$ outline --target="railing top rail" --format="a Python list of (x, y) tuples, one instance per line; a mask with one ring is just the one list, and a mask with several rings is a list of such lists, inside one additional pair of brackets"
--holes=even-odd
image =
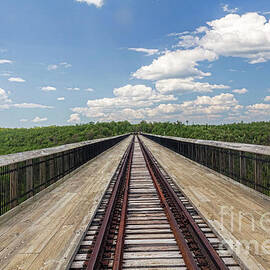
[(176, 140), (178, 141), (192, 143), (201, 145), (205, 145), (232, 150), (246, 152), (256, 154), (266, 155), (270, 155), (270, 146), (261, 145), (249, 144), (238, 143), (228, 142), (219, 141), (207, 140), (193, 139), (177, 137), (169, 136), (164, 136), (146, 133), (143, 133), (143, 134), (170, 139)]
[(115, 138), (124, 136), (129, 134), (123, 134), (116, 136), (103, 138), (92, 140), (84, 141), (76, 143), (67, 144), (59, 146), (47, 148), (36, 150), (21, 152), (13, 154), (4, 155), (0, 155), (0, 167), (9, 165), (15, 163), (21, 162), (27, 160), (36, 158), (43, 157), (50, 155), (77, 148), (102, 141), (104, 141)]

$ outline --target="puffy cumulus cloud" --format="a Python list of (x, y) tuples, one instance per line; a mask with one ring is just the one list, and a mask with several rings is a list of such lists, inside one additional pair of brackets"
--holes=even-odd
[(56, 99), (59, 101), (64, 101), (65, 99), (65, 97), (60, 97)]
[[(195, 47), (210, 51), (219, 56), (221, 55), (227, 57), (231, 56), (236, 57), (247, 58), (250, 64), (254, 64), (268, 61), (270, 58), (270, 21), (263, 16), (253, 11), (253, 13), (247, 13), (242, 15), (234, 14), (229, 14), (219, 19), (207, 22), (208, 27), (204, 26), (199, 27), (193, 33), (185, 35), (179, 36), (180, 41), (177, 46), (188, 48)], [(225, 9), (229, 10), (227, 5), (224, 5)]]
[(10, 77), (8, 80), (8, 81), (13, 82), (20, 82), (18, 83), (22, 82), (25, 82), (25, 80), (19, 77)]
[(139, 52), (145, 53), (147, 56), (150, 56), (158, 53), (159, 51), (158, 49), (154, 49), (138, 48), (128, 48), (128, 50)]
[(99, 8), (103, 6), (104, 2), (103, 0), (76, 0), (76, 2), (85, 3), (89, 5), (94, 5)]
[(196, 43), (206, 50), (209, 50), (219, 55), (227, 56), (240, 57), (249, 59), (249, 63), (253, 64), (257, 63), (264, 62), (270, 59), (270, 22), (263, 16), (256, 13), (247, 13), (242, 15), (234, 14), (229, 14), (222, 18), (207, 23), (209, 27), (205, 32), (205, 35)]
[(77, 123), (81, 121), (80, 117), (78, 113), (74, 113), (76, 114), (71, 114), (69, 120), (68, 118), (67, 122), (72, 123)]
[(159, 104), (159, 105), (153, 108), (148, 108), (145, 110), (145, 114), (146, 114), (148, 118), (155, 118), (157, 117), (163, 119), (161, 118), (166, 118), (170, 115), (177, 113), (180, 113), (181, 109), (181, 108), (180, 104)]
[(270, 111), (270, 104), (259, 103), (257, 104), (250, 105), (245, 108), (247, 108), (247, 112), (246, 112), (247, 114), (260, 115), (269, 115)]
[(146, 118), (145, 117), (144, 109), (136, 109), (126, 108), (116, 112), (112, 112), (107, 115), (106, 116), (106, 120), (112, 121), (127, 120), (131, 121), (135, 120), (139, 121)]
[[(87, 107), (78, 107), (72, 108), (72, 111), (90, 118), (97, 118), (101, 120), (116, 119), (114, 118), (117, 114), (119, 120), (122, 112), (126, 113), (121, 115), (127, 116), (128, 112), (134, 112), (134, 108), (139, 108), (135, 111), (138, 112), (138, 109), (152, 106), (157, 103), (170, 101), (174, 101), (177, 99), (172, 95), (166, 95), (159, 93), (151, 88), (144, 85), (127, 85), (122, 87), (113, 89), (115, 97), (109, 98), (105, 98), (88, 100)], [(141, 109), (137, 115), (136, 119), (142, 116), (142, 112)], [(133, 117), (136, 114), (132, 113)]]
[(198, 76), (196, 77), (210, 76), (210, 73), (205, 73), (197, 68), (198, 62), (207, 60), (208, 61), (213, 61), (217, 59), (217, 56), (215, 52), (203, 49), (198, 47), (190, 50), (184, 50), (168, 51), (163, 55), (154, 60), (151, 64), (147, 66), (143, 66), (136, 71), (132, 76), (139, 79), (152, 80), (159, 80), (168, 78), (181, 77), (185, 77)]
[(191, 101), (186, 101), (181, 104), (181, 109), (184, 115), (217, 115), (221, 113), (232, 112), (237, 111), (243, 108), (243, 106), (239, 105), (238, 101), (235, 98), (233, 94), (227, 93), (223, 93), (221, 94), (213, 97), (207, 96), (198, 96), (195, 100)]
[(157, 92), (150, 87), (143, 85), (127, 85), (122, 87), (114, 89), (115, 98), (107, 98), (88, 100), (86, 107), (76, 107), (71, 109), (74, 114), (86, 116), (86, 117), (103, 121), (120, 120), (126, 119), (132, 121), (138, 121), (143, 119), (152, 120), (172, 120), (176, 119), (184, 121), (186, 116), (192, 119), (209, 119), (228, 116), (230, 114), (236, 115), (244, 107), (240, 105), (232, 93), (224, 93), (212, 97), (208, 96), (198, 96), (195, 100), (187, 101), (180, 103), (175, 103), (176, 99), (171, 95), (158, 94)]
[(176, 92), (180, 93), (189, 92), (211, 92), (215, 89), (227, 89), (230, 87), (225, 85), (210, 84), (207, 82), (199, 82), (194, 80), (194, 78), (190, 77), (189, 78), (179, 79), (169, 79), (161, 80), (156, 82), (156, 88), (159, 92), (163, 93)]
[(190, 101), (186, 101), (182, 103), (176, 104), (178, 103), (159, 104), (152, 107), (136, 108), (122, 109), (114, 112), (106, 113), (102, 115), (102, 119), (107, 120), (121, 120), (125, 119), (132, 120), (140, 120), (144, 119), (161, 121), (159, 120), (172, 120), (177, 119), (181, 121), (185, 121), (187, 119), (215, 119), (219, 118), (222, 119), (230, 117), (237, 115), (239, 116), (240, 109), (243, 108), (234, 97), (232, 94), (223, 94), (212, 97), (206, 96), (199, 96), (194, 100)]
[(52, 91), (56, 91), (56, 88), (52, 86), (43, 86), (45, 87), (41, 87), (42, 92), (43, 91), (48, 91), (46, 92)]
[(235, 89), (231, 92), (239, 94), (244, 94), (248, 92), (249, 91), (245, 88), (241, 88), (243, 89)]
[(131, 85), (129, 84), (127, 85), (119, 88), (115, 88), (113, 91), (114, 95), (120, 97), (140, 97), (138, 98), (144, 97), (148, 97), (152, 95), (154, 93), (151, 87), (148, 87), (144, 85)]
[(0, 64), (9, 64), (13, 63), (13, 61), (5, 59), (0, 59)]
[(156, 91), (151, 88), (144, 85), (127, 85), (122, 87), (113, 89), (115, 97), (111, 98), (106, 98), (90, 100), (89, 99), (87, 103), (88, 107), (114, 108), (115, 107), (135, 107), (150, 106), (157, 102), (176, 100), (176, 98), (172, 95), (166, 95), (160, 94)]
[(38, 117), (36, 117), (31, 121), (35, 123), (43, 122), (48, 120), (47, 117), (41, 118), (37, 116)]

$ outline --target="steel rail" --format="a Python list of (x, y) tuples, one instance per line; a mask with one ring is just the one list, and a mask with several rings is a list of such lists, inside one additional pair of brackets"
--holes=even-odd
[(134, 140), (134, 136), (126, 152), (125, 158), (114, 186), (112, 194), (109, 201), (108, 206), (106, 210), (105, 215), (95, 242), (92, 253), (90, 254), (90, 258), (88, 262), (87, 261), (87, 265), (86, 269), (89, 270), (93, 270), (100, 269), (101, 267), (101, 262), (100, 258), (101, 258), (104, 252), (104, 249), (105, 241), (109, 233), (109, 227), (111, 223), (115, 206), (116, 204), (116, 200), (119, 193), (120, 188), (120, 185), (123, 181), (125, 170), (127, 167), (127, 163), (131, 154), (132, 147)]
[(153, 157), (151, 153), (144, 144), (139, 137), (139, 141), (144, 151), (149, 163), (152, 163), (149, 166), (153, 168), (156, 176), (160, 181), (161, 185), (165, 188), (168, 194), (173, 200), (178, 210), (182, 212), (187, 220), (188, 220), (188, 224), (189, 228), (192, 232), (192, 236), (198, 241), (199, 246), (203, 253), (206, 257), (208, 262), (212, 269), (228, 270), (228, 268), (220, 257), (215, 250), (206, 237), (194, 220), (185, 207), (181, 202), (171, 186), (166, 180), (158, 167), (155, 163)]
[(133, 154), (134, 150), (134, 142), (132, 145), (131, 153), (129, 157), (129, 161), (128, 166), (126, 177), (124, 194), (122, 207), (121, 214), (120, 223), (117, 237), (117, 241), (115, 251), (113, 266), (113, 270), (118, 270), (122, 269), (122, 262), (123, 256), (124, 244), (125, 230), (127, 213), (128, 203), (128, 197), (130, 178), (131, 170)]
[(174, 235), (179, 248), (182, 254), (183, 258), (188, 270), (199, 270), (199, 269), (191, 251), (190, 250), (184, 236), (179, 227), (172, 211), (171, 210), (169, 205), (165, 197), (161, 188), (155, 175), (144, 148), (139, 138), (140, 145), (146, 164), (159, 196), (163, 206), (163, 208), (169, 221), (169, 223)]

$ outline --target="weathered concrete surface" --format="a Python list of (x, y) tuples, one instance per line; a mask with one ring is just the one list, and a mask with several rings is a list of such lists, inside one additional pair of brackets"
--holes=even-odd
[(111, 178), (117, 167), (119, 162), (131, 139), (131, 136), (111, 149), (102, 154), (90, 162), (75, 174), (53, 190), (42, 196), (37, 200), (24, 208), (18, 213), (9, 219), (0, 223), (0, 269), (25, 269), (34, 270), (41, 269), (52, 270), (65, 268), (76, 247), (100, 200)]
[[(156, 158), (184, 192), (199, 211), (212, 225), (215, 230), (224, 238), (231, 248), (235, 250), (240, 259), (244, 262), (249, 269), (270, 269), (270, 200), (265, 199), (255, 192), (249, 190), (245, 187), (237, 185), (218, 174), (195, 163), (152, 141), (140, 136)], [(246, 249), (250, 243), (250, 250)]]

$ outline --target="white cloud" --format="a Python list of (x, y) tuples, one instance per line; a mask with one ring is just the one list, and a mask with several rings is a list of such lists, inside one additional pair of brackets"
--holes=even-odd
[(229, 13), (235, 13), (240, 9), (236, 8), (229, 8), (229, 6), (230, 5), (226, 4), (222, 6), (223, 11)]
[(175, 33), (177, 32), (171, 33), (170, 33), (166, 36), (178, 36), (176, 37), (184, 35), (191, 33), (188, 31), (183, 31), (185, 32)]
[(10, 103), (11, 101), (9, 98), (7, 93), (4, 89), (0, 88), (0, 104), (4, 105), (1, 103)]
[(179, 38), (180, 40), (178, 44), (179, 47), (188, 48), (189, 48), (197, 46), (197, 45), (199, 41), (199, 37), (194, 36), (190, 35), (183, 35), (185, 36), (180, 36)]
[(49, 119), (45, 118), (47, 117), (41, 118), (37, 116), (38, 117), (36, 117), (31, 121), (35, 123), (47, 121)]
[(228, 56), (247, 58), (251, 64), (259, 63), (268, 61), (270, 58), (270, 24), (265, 17), (256, 13), (247, 13), (242, 15), (234, 14), (229, 14), (222, 18), (207, 23), (209, 27), (208, 30), (205, 30), (205, 35), (197, 42), (199, 46), (203, 47), (204, 49), (212, 51), (219, 55)]
[(52, 64), (48, 65), (47, 69), (50, 71), (55, 70), (56, 70), (61, 67), (65, 68), (69, 68), (73, 66), (72, 65), (66, 62), (62, 62), (58, 64)]
[(10, 77), (8, 80), (8, 81), (13, 82), (25, 82), (25, 80), (19, 77)]
[(189, 50), (184, 50), (168, 51), (163, 55), (153, 60), (152, 64), (147, 66), (143, 66), (133, 73), (133, 77), (140, 79), (153, 80), (157, 80), (176, 77), (185, 77), (198, 76), (196, 77), (210, 76), (210, 73), (205, 73), (201, 71), (197, 68), (198, 62), (207, 60), (208, 61), (213, 61), (217, 59), (217, 56), (214, 52), (200, 48), (197, 48)]
[(56, 91), (56, 88), (52, 86), (43, 86), (45, 87), (41, 87), (42, 91)]
[(116, 87), (113, 91), (114, 95), (120, 97), (137, 97), (141, 98), (141, 97), (145, 98), (151, 96), (153, 92), (152, 88), (144, 85), (131, 85), (129, 84), (123, 87), (117, 88)]
[(59, 64), (59, 65), (65, 67), (63, 68), (68, 68), (72, 67), (72, 65), (66, 62), (62, 62), (60, 63)]
[(224, 119), (224, 117), (238, 114), (243, 107), (238, 102), (233, 95), (228, 93), (226, 94), (222, 93), (222, 94), (212, 97), (206, 96), (199, 96), (194, 100), (188, 101), (178, 104), (171, 104), (173, 103), (165, 104), (158, 104), (157, 106), (150, 108), (151, 107), (133, 108), (118, 108), (118, 110), (110, 111), (101, 111), (97, 112), (96, 108), (92, 108), (92, 113), (96, 113), (96, 116), (89, 115), (88, 117), (93, 118), (97, 118), (108, 121), (113, 120), (122, 120), (126, 119), (131, 120), (140, 120), (144, 119), (155, 120), (159, 121), (162, 120), (172, 120), (177, 119), (183, 121), (187, 119), (199, 119), (203, 120), (210, 119), (215, 119), (219, 118)]
[(78, 113), (74, 113), (76, 114), (71, 114), (70, 117), (67, 122), (76, 122), (77, 123), (81, 121), (80, 117)]
[(152, 118), (154, 117), (155, 118), (157, 117), (164, 118), (164, 116), (167, 116), (171, 114), (180, 113), (181, 109), (181, 108), (180, 104), (159, 104), (158, 106), (152, 109), (146, 109), (145, 112), (147, 115), (147, 117)]
[(142, 52), (147, 54), (147, 56), (150, 56), (158, 53), (159, 51), (158, 49), (154, 49), (138, 48), (128, 48), (128, 50), (139, 52)]
[[(153, 90), (149, 86), (149, 90), (145, 85), (145, 92), (142, 92), (143, 87), (139, 86), (135, 86), (128, 85), (124, 87), (114, 89), (114, 94), (115, 92), (116, 97), (110, 98), (105, 98), (90, 100), (88, 100), (87, 104), (89, 108), (106, 108), (111, 110), (119, 108), (132, 107), (139, 107), (150, 106), (154, 104), (162, 101), (166, 101), (175, 100), (175, 98), (171, 95), (164, 95), (160, 94)], [(127, 92), (129, 88), (130, 92)]]
[(243, 89), (235, 89), (232, 91), (233, 93), (244, 94), (248, 92), (249, 91), (245, 88), (241, 88)]
[(29, 109), (34, 108), (49, 109), (53, 108), (52, 106), (42, 105), (43, 104), (27, 103), (20, 103), (18, 104), (12, 104), (11, 106), (18, 108), (31, 108)]
[(53, 108), (52, 106), (42, 105), (43, 104), (27, 103), (13, 103), (11, 99), (9, 99), (9, 95), (8, 97), (9, 92), (6, 92), (4, 89), (0, 88), (0, 108), (1, 110), (5, 109), (5, 110), (13, 108), (33, 109), (37, 108), (42, 109), (49, 109)]
[[(156, 104), (165, 101), (173, 101), (177, 99), (172, 95), (165, 95), (161, 94), (154, 90), (150, 87), (143, 85), (127, 85), (122, 87), (113, 89), (115, 97), (109, 98), (105, 98), (88, 100), (87, 107), (78, 107), (72, 108), (73, 113), (81, 114), (87, 117), (92, 118), (98, 118), (102, 120), (115, 119), (116, 115), (122, 119), (123, 114), (121, 115), (122, 112), (130, 112), (136, 108), (142, 108)], [(141, 115), (141, 112), (136, 115)]]
[(180, 93), (189, 92), (211, 92), (215, 89), (228, 89), (229, 87), (230, 86), (222, 85), (210, 84), (207, 82), (200, 82), (194, 81), (194, 78), (190, 77), (189, 78), (181, 79), (169, 79), (161, 80), (156, 82), (156, 89), (162, 93), (176, 92)]
[(89, 5), (94, 5), (99, 8), (103, 6), (104, 2), (103, 0), (76, 0), (76, 2), (85, 3)]
[(65, 97), (60, 97), (56, 99), (59, 101), (64, 101), (65, 99)]
[(58, 69), (58, 65), (54, 64), (50, 65), (48, 65), (48, 69), (49, 71)]
[(9, 64), (13, 63), (13, 61), (5, 59), (0, 59), (0, 64)]
[(227, 93), (223, 93), (221, 94), (213, 97), (205, 96), (200, 96), (195, 99), (196, 100), (190, 101), (186, 101), (181, 104), (181, 108), (183, 112), (183, 114), (188, 115), (217, 115), (221, 113), (231, 112), (232, 111), (236, 111), (243, 108), (238, 102), (235, 98), (233, 94)]
[(269, 115), (270, 111), (270, 104), (259, 103), (259, 104), (250, 105), (246, 107), (247, 109), (247, 114), (260, 115)]
[(266, 96), (264, 99), (264, 101), (269, 102), (270, 100), (270, 96)]
[(72, 91), (79, 91), (81, 89), (77, 87), (73, 88), (66, 88), (67, 90)]
[(92, 88), (88, 88), (86, 89), (85, 90), (85, 91), (92, 92), (94, 92), (94, 89)]

